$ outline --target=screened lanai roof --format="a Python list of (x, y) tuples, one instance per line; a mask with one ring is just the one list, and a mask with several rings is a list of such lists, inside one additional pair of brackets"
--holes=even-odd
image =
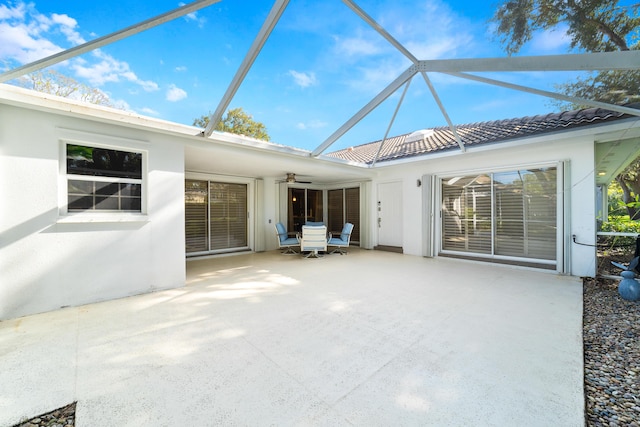
[[(586, 99), (576, 99), (525, 84), (517, 84), (503, 76), (524, 73), (585, 72), (599, 70), (627, 70), (640, 68), (640, 51), (611, 52), (588, 54), (537, 55), (533, 56), (447, 58), (415, 46), (415, 41), (403, 39), (403, 31), (416, 22), (397, 23), (393, 18), (390, 7), (393, 3), (383, 3), (375, 19), (370, 11), (377, 2), (342, 0), (352, 16), (374, 33), (376, 39), (365, 46), (359, 44), (358, 49), (378, 50), (384, 47), (395, 51), (397, 60), (388, 75), (388, 83), (374, 94), (368, 102), (350, 105), (340, 125), (333, 130), (327, 129), (328, 136), (318, 139), (314, 148), (309, 150), (310, 156), (315, 157), (335, 148), (334, 144), (379, 108), (384, 103), (391, 103), (394, 107), (384, 116), (377, 115), (376, 121), (384, 121), (384, 126), (380, 128), (378, 150), (383, 159), (404, 155), (390, 136), (396, 122), (404, 114), (410, 86), (415, 96), (420, 95), (436, 107), (429, 116), (438, 116), (443, 125), (437, 128), (438, 142), (429, 146), (429, 150), (455, 147), (463, 152), (468, 146), (479, 143), (478, 137), (467, 125), (458, 127), (449, 112), (456, 103), (472, 104), (473, 100), (466, 97), (443, 101), (435, 79), (446, 77), (447, 82), (458, 81), (516, 91), (522, 93), (589, 105), (622, 114), (640, 116), (639, 111), (623, 106), (605, 104)], [(31, 72), (53, 66), (120, 41), (142, 37), (143, 32), (169, 23), (179, 18), (192, 17), (200, 11), (227, 3), (240, 4), (231, 0), (198, 0), (124, 28), (64, 50), (24, 64), (0, 74), (0, 82), (5, 82)], [(224, 93), (213, 100), (209, 126), (200, 133), (204, 137), (210, 136), (216, 124), (229, 107), (268, 45), (273, 33), (280, 25), (286, 10), (293, 5), (298, 6), (302, 3), (295, 0), (276, 0), (254, 33), (241, 62), (225, 84)], [(204, 45), (195, 55), (205, 57), (220, 47)], [(332, 20), (332, 16), (310, 16), (305, 25), (312, 26), (314, 20)], [(431, 25), (435, 27), (436, 21), (443, 20), (442, 11), (434, 11)], [(419, 153), (421, 140), (416, 140), (409, 153)], [(273, 109), (279, 108), (277, 97), (266, 101), (271, 103)], [(301, 76), (313, 80), (313, 73), (305, 73)], [(335, 66), (347, 68), (353, 64), (342, 63)], [(316, 104), (317, 100), (311, 97), (307, 105)], [(380, 70), (366, 69), (372, 75)], [(295, 46), (295, 38), (286, 41)], [(289, 74), (298, 76), (294, 70), (288, 70)], [(464, 30), (458, 25), (461, 38)], [(420, 5), (417, 1), (414, 6), (417, 10)], [(310, 56), (315, 52), (305, 52)]]

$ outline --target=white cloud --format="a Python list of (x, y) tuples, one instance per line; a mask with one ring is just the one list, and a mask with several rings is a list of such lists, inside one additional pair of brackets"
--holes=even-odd
[(568, 28), (565, 26), (554, 30), (544, 31), (536, 34), (531, 42), (531, 48), (537, 53), (552, 53), (560, 51), (565, 53), (571, 42), (571, 38), (567, 33)]
[(177, 66), (175, 69), (176, 72), (185, 72), (187, 71), (187, 67), (185, 66)]
[(160, 114), (159, 112), (148, 107), (145, 107), (141, 109), (140, 112), (146, 115), (157, 116), (161, 115)]
[[(482, 46), (476, 44), (476, 33), (485, 34), (485, 26), (475, 24), (453, 10), (441, 0), (422, 0), (418, 2), (387, 2), (377, 11), (373, 5), (367, 12), (406, 50), (419, 60), (441, 59), (465, 56), (469, 57), (483, 55)], [(333, 81), (343, 81), (352, 89), (369, 93), (378, 93), (410, 66), (410, 61), (403, 53), (371, 28), (345, 26), (344, 31), (333, 35), (335, 45), (328, 60), (337, 65), (332, 66), (337, 74), (349, 69), (349, 74)]]
[[(0, 63), (6, 64), (9, 68), (28, 63), (50, 56), (63, 50), (86, 42), (78, 30), (79, 26), (77, 20), (66, 14), (53, 13), (49, 15), (38, 12), (33, 3), (26, 3), (21, 1), (12, 6), (0, 5)], [(152, 81), (140, 79), (130, 67), (128, 63), (117, 59), (97, 49), (90, 54), (64, 61), (60, 66), (66, 66), (75, 73), (74, 77), (84, 81), (95, 87), (99, 87), (109, 82), (116, 83), (132, 83), (145, 91), (150, 92), (159, 90), (158, 84)]]
[(30, 28), (25, 25), (18, 25), (14, 26), (6, 23), (0, 22), (0, 62), (10, 63), (14, 61), (21, 65), (55, 54), (64, 49), (47, 39), (41, 38), (34, 35)]
[(301, 130), (314, 129), (324, 128), (324, 127), (328, 126), (328, 123), (317, 119), (315, 119), (306, 123), (302, 122), (297, 123), (296, 128)]
[(166, 93), (166, 100), (172, 102), (176, 102), (186, 98), (187, 96), (187, 92), (173, 84), (172, 83)]
[(0, 5), (0, 20), (19, 19), (24, 19), (26, 11), (26, 5), (23, 3), (19, 3), (15, 6), (10, 8), (4, 4)]
[(60, 26), (60, 30), (66, 37), (68, 41), (75, 45), (84, 44), (86, 41), (75, 29), (77, 26), (77, 21), (65, 14), (60, 15), (54, 13), (51, 17), (52, 22), (56, 23)]
[[(184, 19), (189, 22), (196, 22), (198, 25), (198, 27), (202, 28), (207, 21), (206, 18), (200, 17), (199, 17), (197, 12), (192, 12), (183, 16)], [(180, 7), (185, 6), (185, 3), (182, 2), (178, 4)]]
[(293, 77), (295, 84), (303, 88), (316, 85), (318, 83), (316, 78), (315, 73), (311, 72), (307, 73), (303, 72), (298, 72), (294, 70), (289, 70), (288, 74)]
[(93, 56), (100, 61), (95, 63), (90, 63), (86, 60), (78, 58), (70, 67), (75, 71), (77, 76), (85, 79), (93, 85), (100, 86), (108, 82), (115, 83), (125, 81), (133, 83), (139, 86), (146, 92), (150, 92), (159, 90), (158, 84), (152, 81), (146, 80), (141, 80), (130, 68), (127, 62), (120, 61), (105, 53), (98, 49), (93, 52)]
[(382, 52), (381, 45), (373, 40), (367, 40), (360, 34), (356, 36), (342, 38), (338, 36), (334, 36), (334, 41), (336, 44), (336, 48), (337, 52), (348, 57), (369, 56), (378, 54)]
[(57, 53), (65, 49), (61, 44), (69, 43), (74, 46), (86, 42), (77, 30), (78, 24), (76, 20), (64, 14), (52, 14), (48, 16), (37, 11), (32, 3), (19, 2), (14, 5), (0, 5), (0, 61), (12, 65), (19, 65), (31, 62)]

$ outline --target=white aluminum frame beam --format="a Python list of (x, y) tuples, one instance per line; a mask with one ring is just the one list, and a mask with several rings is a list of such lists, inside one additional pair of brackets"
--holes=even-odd
[(373, 110), (396, 91), (401, 86), (414, 76), (416, 73), (416, 68), (412, 65), (400, 75), (359, 111), (339, 128), (310, 154), (315, 157), (319, 155)]
[(419, 62), (417, 58), (392, 36), (352, 0), (342, 0), (350, 9), (364, 20), (368, 24), (388, 41), (398, 50), (409, 59), (412, 63), (416, 64)]
[(445, 72), (444, 74), (497, 86), (521, 91), (529, 93), (579, 104), (584, 104), (589, 105), (636, 116), (640, 116), (640, 110), (623, 106), (585, 99), (573, 97), (557, 93), (528, 87), (510, 83), (488, 78), (470, 74), (455, 72)]
[(202, 135), (206, 138), (210, 136), (215, 128), (221, 120), (223, 115), (236, 93), (272, 31), (282, 15), (290, 0), (276, 0), (271, 10), (248, 52), (224, 95), (213, 114), (209, 118), (209, 122)]
[[(371, 17), (352, 0), (343, 0), (344, 3), (354, 12), (412, 62), (415, 66), (419, 66), (420, 62), (417, 58)], [(426, 74), (422, 73), (424, 79), (442, 114), (449, 126), (458, 144), (463, 151), (465, 150), (464, 145), (458, 134), (455, 126), (451, 120), (443, 104), (434, 87)], [(329, 147), (337, 138), (327, 145), (327, 141), (333, 137), (333, 135), (316, 149), (311, 156), (317, 156)], [(375, 164), (382, 145), (372, 163)], [(396, 113), (390, 122), (393, 123)], [(422, 70), (417, 69), (414, 74)], [(384, 136), (383, 143), (387, 136)], [(402, 99), (405, 98), (403, 93)]]
[(374, 167), (388, 137), (388, 135), (394, 122), (398, 112), (403, 102), (409, 87), (411, 83), (412, 77), (406, 83), (400, 98), (390, 121), (384, 136), (380, 144), (372, 162), (370, 167)]
[(640, 50), (633, 51), (623, 51), (577, 54), (550, 55), (494, 58), (479, 58), (428, 60), (419, 61), (417, 65), (420, 71), (431, 72), (489, 72), (512, 71), (585, 71), (608, 70), (623, 70), (638, 69), (640, 65)]
[(465, 153), (466, 149), (462, 140), (457, 131), (456, 127), (451, 120), (438, 95), (432, 83), (425, 72), (421, 72), (426, 83), (430, 90), (433, 97), (441, 111), (451, 130), (457, 143), (462, 151)]
[[(589, 105), (640, 117), (640, 110), (591, 100), (572, 97), (560, 94), (461, 72), (459, 71), (492, 72), (544, 71), (585, 71), (638, 69), (640, 62), (640, 51), (617, 51), (611, 52), (580, 54), (550, 55), (522, 57), (427, 60), (419, 60), (406, 72), (414, 68), (414, 73), (421, 73), (456, 140), (461, 149), (465, 151), (465, 146), (441, 101), (426, 72), (438, 72), (460, 78), (467, 79), (570, 102)], [(311, 156), (318, 156), (339, 138), (361, 120), (368, 113), (391, 94), (387, 94), (379, 103), (378, 98), (392, 87), (399, 87), (396, 80), (312, 152)], [(353, 10), (411, 60), (416, 59), (408, 51), (350, 0), (342, 0)]]
[(0, 74), (0, 83), (10, 80), (64, 61), (141, 32), (167, 22), (196, 11), (222, 0), (198, 0), (191, 3), (157, 16), (102, 37), (96, 39), (19, 67), (15, 68), (4, 73)]

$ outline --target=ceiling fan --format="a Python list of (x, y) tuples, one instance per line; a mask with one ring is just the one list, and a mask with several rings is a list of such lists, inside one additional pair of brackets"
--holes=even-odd
[(280, 181), (281, 182), (285, 182), (289, 184), (297, 183), (300, 184), (311, 184), (311, 181), (303, 181), (299, 180), (296, 178), (296, 174), (294, 173), (287, 172), (284, 180)]

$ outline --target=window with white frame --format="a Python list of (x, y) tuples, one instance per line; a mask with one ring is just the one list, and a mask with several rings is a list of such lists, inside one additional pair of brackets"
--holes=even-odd
[(542, 167), (501, 172), (450, 177), (442, 180), (442, 251), (460, 252), (484, 256), (508, 258), (525, 258), (551, 262), (556, 260), (557, 224), (557, 182), (558, 176), (556, 167)]
[(143, 153), (134, 151), (126, 151), (117, 149), (67, 143), (65, 147), (67, 190), (67, 212), (142, 212), (143, 162)]

